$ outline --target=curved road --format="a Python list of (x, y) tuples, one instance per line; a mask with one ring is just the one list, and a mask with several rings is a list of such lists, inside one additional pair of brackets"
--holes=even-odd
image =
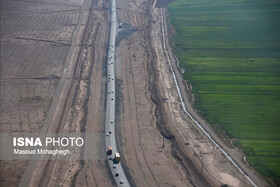
[[(115, 153), (118, 152), (117, 150), (115, 132), (115, 73), (114, 68), (115, 60), (114, 62), (115, 47), (116, 35), (117, 31), (116, 12), (116, 0), (112, 0), (111, 9), (111, 22), (110, 37), (108, 53), (107, 70), (107, 94), (106, 117), (105, 137), (106, 143), (106, 150), (108, 149), (108, 145), (112, 147), (112, 154), (108, 156), (108, 161), (110, 169), (117, 185), (118, 186), (124, 186), (129, 187), (130, 185), (128, 181), (120, 161), (117, 163), (114, 158)], [(115, 174), (118, 172), (118, 175)]]

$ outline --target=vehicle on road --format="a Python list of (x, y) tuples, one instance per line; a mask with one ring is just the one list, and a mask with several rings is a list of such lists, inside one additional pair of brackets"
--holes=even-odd
[(108, 146), (107, 154), (110, 155), (112, 154), (112, 147), (110, 146)]
[(120, 159), (120, 154), (119, 153), (115, 153), (115, 160), (118, 162), (120, 162), (121, 158)]

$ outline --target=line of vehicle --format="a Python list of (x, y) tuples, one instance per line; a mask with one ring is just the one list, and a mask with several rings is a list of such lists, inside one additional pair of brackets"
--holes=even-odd
[(192, 115), (188, 112), (185, 106), (185, 104), (182, 97), (180, 88), (178, 84), (177, 79), (172, 67), (170, 58), (168, 52), (166, 48), (165, 35), (164, 22), (162, 12), (162, 8), (161, 11), (162, 28), (163, 38), (163, 44), (164, 50), (166, 54), (168, 61), (172, 74), (174, 80), (176, 85), (177, 91), (179, 95), (181, 103), (182, 106), (184, 111), (191, 119), (191, 120), (195, 122), (195, 123), (203, 132), (213, 143), (231, 162), (247, 179), (254, 187), (258, 187), (257, 186), (253, 180), (240, 168), (237, 164), (228, 154), (222, 147), (218, 145), (218, 144), (211, 136), (201, 125), (198, 121), (196, 121)]
[(111, 16), (110, 33), (108, 53), (107, 68), (107, 99), (106, 110), (105, 139), (106, 145), (107, 155), (109, 166), (117, 186), (121, 186), (130, 187), (130, 185), (128, 181), (123, 168), (120, 160), (121, 158), (117, 150), (115, 131), (115, 104), (116, 100), (115, 79), (115, 47), (117, 31), (116, 10), (116, 0), (111, 0)]

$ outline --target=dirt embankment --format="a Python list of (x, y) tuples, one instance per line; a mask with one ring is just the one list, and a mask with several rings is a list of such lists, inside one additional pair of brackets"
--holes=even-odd
[[(174, 136), (173, 143), (175, 152), (175, 156), (179, 154), (179, 160), (186, 166), (188, 166), (188, 159), (197, 170), (192, 170), (194, 173), (193, 177), (198, 176), (202, 175), (209, 183), (215, 186), (223, 184), (227, 184), (231, 186), (249, 186), (251, 185), (244, 175), (241, 174), (225, 156), (184, 112), (181, 105), (171, 70), (172, 68), (176, 76), (181, 78), (176, 80), (180, 86), (187, 109), (190, 110), (192, 115), (195, 115), (195, 119), (199, 119), (199, 123), (203, 123), (204, 128), (208, 128), (206, 130), (211, 132), (212, 137), (215, 135), (215, 139), (222, 147), (226, 147), (221, 140), (219, 140), (209, 125), (198, 116), (192, 107), (187, 95), (186, 87), (182, 85), (184, 81), (183, 81), (180, 73), (176, 66), (176, 62), (168, 45), (168, 34), (166, 26), (165, 10), (161, 11), (160, 9), (154, 9), (154, 16), (159, 22), (155, 23), (155, 33), (152, 33), (154, 40), (154, 45), (157, 52), (158, 63), (158, 68), (160, 72), (159, 85), (161, 96), (166, 99), (161, 101), (163, 110), (165, 110), (166, 122), (163, 129), (168, 129), (168, 136), (170, 136), (170, 132)], [(233, 159), (239, 159), (243, 158), (239, 151), (231, 148), (227, 148), (235, 158)], [(263, 185), (263, 182), (257, 177), (252, 179)], [(157, 33), (157, 28), (161, 27), (161, 33)]]
[[(118, 143), (123, 157), (122, 161), (124, 164), (129, 178), (132, 185), (141, 186), (162, 186), (167, 185), (190, 186), (208, 186), (212, 184), (202, 175), (200, 171), (190, 158), (182, 154), (181, 145), (176, 141), (174, 135), (166, 124), (170, 122), (167, 117), (171, 111), (164, 106), (168, 99), (161, 92), (163, 81), (160, 76), (161, 72), (159, 67), (160, 61), (156, 50), (161, 50), (154, 47), (154, 39), (153, 32), (160, 36), (160, 32), (159, 17), (154, 16), (152, 5), (154, 1), (128, 1), (122, 3), (118, 1), (118, 14), (120, 21), (128, 23), (139, 30), (128, 38), (122, 41), (118, 47), (116, 62), (118, 83), (117, 116), (117, 125)], [(162, 42), (159, 36), (156, 40), (157, 46)]]
[(162, 137), (157, 128), (156, 106), (152, 98), (153, 84), (155, 77), (152, 76), (153, 72), (152, 65), (154, 62), (154, 52), (152, 48), (150, 34), (151, 23), (150, 8), (153, 2), (149, 1), (118, 1), (118, 17), (120, 21), (127, 23), (139, 30), (128, 38), (123, 40), (117, 48), (116, 61), (116, 72), (118, 85), (117, 90), (117, 130), (119, 149), (123, 158), (122, 162), (125, 166), (130, 182), (133, 186), (163, 186), (168, 185), (191, 186), (182, 167), (171, 154), (172, 146), (170, 142), (166, 141), (164, 150), (162, 147)]
[[(216, 163), (223, 162), (220, 158), (225, 158), (225, 156), (215, 145), (214, 148), (219, 150), (215, 152), (221, 155), (223, 157), (214, 157), (214, 161), (216, 161), (215, 167), (211, 168), (215, 175), (211, 176), (214, 178), (221, 181), (221, 182), (230, 184), (234, 186), (251, 185), (254, 183), (258, 186), (268, 186), (264, 178), (259, 175), (253, 168), (247, 165), (244, 161), (244, 153), (236, 147), (232, 146), (229, 139), (221, 132), (214, 130), (210, 124), (206, 122), (192, 106), (194, 99), (193, 94), (192, 96), (190, 87), (184, 79), (181, 73), (181, 69), (177, 65), (176, 57), (173, 56), (171, 48), (169, 46), (169, 32), (172, 32), (172, 27), (168, 33), (167, 30), (167, 13), (163, 8), (161, 11), (162, 15), (161, 16), (164, 24), (162, 29), (165, 30), (166, 55), (168, 54), (172, 68), (176, 77), (178, 85), (180, 88), (182, 99), (184, 100), (185, 106), (188, 111), (193, 118), (200, 123), (200, 124), (214, 140), (234, 161), (244, 173), (250, 177), (253, 182), (249, 182), (239, 170), (226, 158), (226, 164), (222, 165)], [(193, 121), (189, 119), (196, 131), (206, 138), (207, 142), (213, 145), (212, 141), (210, 141), (197, 125)], [(202, 163), (204, 166), (204, 155), (203, 157)], [(215, 163), (210, 160), (211, 165)], [(237, 181), (236, 178), (240, 178)]]
[(164, 21), (161, 17), (160, 9), (153, 7), (154, 1), (129, 1), (118, 2), (118, 16), (120, 21), (128, 23), (139, 30), (130, 37), (122, 41), (117, 49), (116, 68), (118, 81), (117, 94), (118, 97), (117, 124), (118, 143), (123, 157), (123, 162), (131, 182), (131, 184), (138, 186), (158, 186), (167, 185), (190, 186), (218, 186), (224, 184), (228, 184), (231, 186), (249, 186), (248, 181), (238, 171), (210, 141), (203, 133), (197, 130), (193, 121), (186, 116), (181, 107), (179, 98), (175, 84), (169, 66), (164, 48), (161, 22)]

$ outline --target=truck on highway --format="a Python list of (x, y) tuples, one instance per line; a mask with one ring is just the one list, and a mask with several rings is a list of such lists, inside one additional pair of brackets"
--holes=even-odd
[(108, 146), (107, 154), (110, 155), (112, 154), (112, 147), (110, 146)]
[(115, 160), (118, 162), (120, 162), (120, 158), (121, 160), (120, 155), (119, 153), (115, 153)]

